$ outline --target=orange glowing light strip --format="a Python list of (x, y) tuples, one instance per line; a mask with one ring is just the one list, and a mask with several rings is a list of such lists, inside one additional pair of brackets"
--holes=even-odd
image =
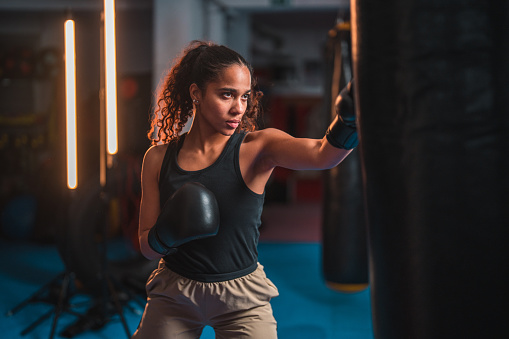
[(106, 138), (107, 150), (109, 154), (116, 154), (118, 150), (117, 123), (117, 100), (116, 95), (117, 89), (116, 78), (116, 74), (115, 19), (115, 0), (104, 0), (104, 23), (105, 77), (105, 91), (106, 113)]
[(65, 23), (65, 70), (66, 96), (66, 138), (67, 160), (67, 185), (69, 189), (75, 189), (78, 183), (77, 162), (76, 122), (76, 78), (75, 55), (75, 29), (73, 20), (67, 20)]

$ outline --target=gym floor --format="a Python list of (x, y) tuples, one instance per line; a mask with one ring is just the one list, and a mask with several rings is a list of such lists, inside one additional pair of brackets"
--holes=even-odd
[[(353, 294), (344, 294), (327, 288), (321, 272), (321, 247), (320, 243), (321, 215), (321, 206), (317, 203), (298, 203), (296, 204), (272, 204), (265, 208), (259, 248), (259, 261), (264, 265), (267, 275), (278, 287), (280, 295), (271, 302), (278, 325), (278, 336), (282, 339), (323, 339), (327, 338), (356, 339), (373, 339), (369, 290)], [(47, 319), (23, 336), (21, 332), (47, 312), (53, 318), (53, 304), (43, 302), (29, 303), (11, 316), (6, 316), (7, 312), (45, 286), (65, 269), (55, 245), (0, 239), (0, 275), (1, 305), (0, 326), (2, 330), (1, 338), (49, 338), (52, 321)], [(118, 315), (113, 315), (102, 328), (83, 331), (74, 338), (121, 338), (127, 335)], [(138, 301), (134, 298), (123, 308), (128, 329), (132, 334), (138, 324), (141, 316), (143, 300)], [(76, 322), (77, 317), (65, 311), (58, 319), (55, 338), (61, 337), (62, 333)], [(75, 312), (84, 313), (91, 309), (89, 297), (78, 294), (71, 299)], [(206, 327), (201, 337), (205, 339), (214, 338), (213, 329)]]

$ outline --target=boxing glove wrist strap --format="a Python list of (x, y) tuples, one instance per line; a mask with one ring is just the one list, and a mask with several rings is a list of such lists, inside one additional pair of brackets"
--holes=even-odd
[(156, 252), (160, 254), (165, 256), (174, 253), (176, 250), (176, 248), (167, 248), (159, 238), (157, 234), (156, 228), (155, 226), (149, 231), (148, 238), (148, 243), (151, 249)]
[(356, 128), (348, 126), (337, 116), (336, 117), (327, 130), (326, 135), (327, 141), (333, 146), (337, 148), (345, 149), (349, 150), (354, 148), (359, 144), (358, 135)]

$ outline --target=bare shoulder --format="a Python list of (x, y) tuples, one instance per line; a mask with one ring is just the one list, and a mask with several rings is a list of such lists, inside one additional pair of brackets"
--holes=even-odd
[(244, 140), (243, 148), (244, 152), (248, 154), (248, 157), (256, 167), (262, 171), (272, 170), (277, 164), (273, 158), (279, 154), (284, 149), (287, 142), (293, 138), (290, 135), (283, 131), (275, 128), (267, 128), (262, 130), (251, 132), (247, 134)]
[(150, 159), (150, 160), (158, 158), (164, 158), (164, 156), (168, 146), (168, 144), (161, 144), (159, 145), (154, 145), (149, 148), (146, 152), (145, 155), (145, 159)]
[(263, 147), (273, 142), (275, 142), (290, 138), (290, 135), (283, 131), (275, 128), (267, 128), (265, 129), (256, 131), (248, 133), (245, 138), (244, 142), (248, 143), (251, 142), (259, 145)]
[(150, 147), (146, 152), (144, 156), (143, 165), (144, 169), (157, 169), (157, 170), (161, 167), (168, 145), (169, 144), (163, 144), (159, 145), (155, 145)]
[(262, 156), (268, 152), (272, 152), (277, 148), (282, 146), (294, 138), (287, 133), (281, 130), (274, 128), (267, 128), (265, 129), (248, 133), (245, 138), (244, 143), (250, 146), (246, 147)]

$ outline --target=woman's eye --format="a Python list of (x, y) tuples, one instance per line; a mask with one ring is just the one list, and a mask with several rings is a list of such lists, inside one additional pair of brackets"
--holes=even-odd
[(250, 95), (248, 94), (244, 94), (242, 97), (243, 100), (248, 100)]
[(231, 98), (232, 97), (232, 93), (230, 92), (225, 92), (224, 91), (223, 96), (227, 98)]

